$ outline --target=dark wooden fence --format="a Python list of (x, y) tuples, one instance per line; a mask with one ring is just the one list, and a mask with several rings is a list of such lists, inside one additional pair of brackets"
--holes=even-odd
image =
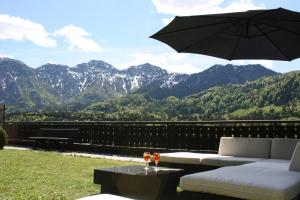
[(7, 122), (6, 127), (11, 142), (30, 143), (29, 137), (36, 136), (40, 128), (79, 128), (79, 132), (75, 138), (75, 142), (78, 148), (85, 150), (105, 150), (109, 153), (138, 153), (145, 150), (176, 151), (180, 150), (185, 151), (217, 151), (220, 137), (225, 136), (243, 137), (292, 138), (300, 138), (300, 121), (267, 121), (217, 121), (195, 122), (103, 122)]
[(4, 128), (2, 127), (4, 127), (5, 115), (5, 105), (4, 104), (0, 104), (0, 127)]

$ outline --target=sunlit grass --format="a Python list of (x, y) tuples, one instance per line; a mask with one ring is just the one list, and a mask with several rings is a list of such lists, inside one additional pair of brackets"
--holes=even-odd
[(132, 165), (136, 163), (103, 159), (66, 156), (59, 153), (49, 152), (11, 150), (0, 150), (0, 199), (12, 199), (16, 200), (23, 199), (76, 199), (80, 197), (96, 194), (100, 192), (100, 186), (93, 184), (93, 170), (96, 168), (120, 165)]

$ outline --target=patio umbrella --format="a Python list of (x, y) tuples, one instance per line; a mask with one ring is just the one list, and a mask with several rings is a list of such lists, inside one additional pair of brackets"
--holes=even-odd
[(282, 8), (267, 10), (253, 10), (242, 12), (204, 15), (177, 17), (165, 27), (150, 37), (167, 44), (179, 52), (197, 53), (221, 58), (229, 60), (246, 59), (291, 60), (300, 57), (300, 13), (287, 10)]

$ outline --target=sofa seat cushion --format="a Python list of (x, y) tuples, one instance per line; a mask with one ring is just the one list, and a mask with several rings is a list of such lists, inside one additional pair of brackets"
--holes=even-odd
[(291, 162), (289, 168), (290, 171), (295, 171), (300, 172), (300, 142), (297, 143), (299, 144), (297, 144), (293, 154), (292, 157)]
[(201, 159), (208, 157), (215, 156), (218, 154), (207, 154), (201, 153), (183, 152), (175, 152), (173, 153), (161, 153), (160, 156), (160, 161), (162, 162), (175, 163), (192, 164), (199, 164), (200, 166)]
[(265, 160), (262, 158), (257, 158), (245, 157), (227, 156), (218, 155), (214, 156), (208, 157), (201, 159), (201, 164), (211, 166), (221, 167), (228, 166), (233, 166), (245, 164), (258, 161)]
[(300, 140), (298, 139), (280, 138), (275, 138), (272, 140), (271, 151), (271, 159), (285, 159), (290, 160), (292, 156), (296, 145)]
[(296, 197), (300, 192), (300, 173), (291, 171), (288, 170), (289, 162), (280, 160), (265, 160), (261, 161), (238, 166), (225, 167), (214, 170), (192, 174), (181, 177), (180, 182), (180, 186), (184, 191), (201, 192), (227, 196), (246, 199), (275, 200), (290, 200)]
[(76, 200), (134, 200), (132, 199), (123, 197), (109, 194), (101, 194), (97, 195), (89, 196), (78, 199)]
[(270, 158), (271, 144), (272, 139), (268, 138), (252, 138), (226, 137), (222, 137), (220, 141), (219, 149), (218, 154), (226, 156), (250, 157), (261, 158)]

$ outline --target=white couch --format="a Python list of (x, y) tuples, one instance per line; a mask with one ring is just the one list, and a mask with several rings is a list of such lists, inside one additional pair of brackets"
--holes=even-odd
[(200, 156), (200, 164), (219, 166), (222, 168), (214, 170), (192, 174), (184, 176), (180, 179), (180, 186), (184, 191), (210, 193), (218, 195), (257, 200), (290, 200), (300, 197), (300, 140), (279, 138), (274, 139), (258, 138), (260, 139), (244, 138), (221, 138), (218, 154), (214, 156), (210, 155), (208, 157)]
[(226, 166), (239, 165), (253, 162), (265, 159), (270, 157), (272, 139), (268, 138), (240, 138), (226, 137), (222, 137), (220, 141), (219, 149), (217, 154), (207, 154), (187, 152), (163, 153), (160, 157), (161, 162), (172, 163), (176, 163), (202, 165), (220, 167)]

